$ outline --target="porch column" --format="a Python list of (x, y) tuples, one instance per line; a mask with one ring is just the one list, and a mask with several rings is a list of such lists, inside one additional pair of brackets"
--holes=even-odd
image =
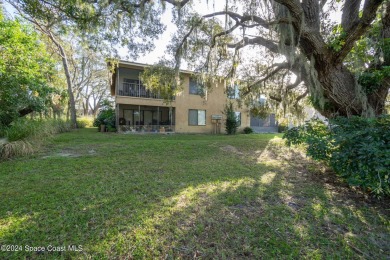
[(117, 74), (117, 78), (115, 84), (116, 82), (115, 87), (115, 95), (118, 95), (119, 91), (119, 68), (120, 67), (116, 68)]
[(140, 110), (141, 112), (140, 107), (140, 105), (138, 105), (139, 119), (139, 126), (141, 126), (141, 115)]
[(172, 130), (172, 108), (170, 105), (169, 110), (169, 119), (171, 128)]
[(160, 117), (159, 119), (160, 115), (159, 106), (157, 106), (157, 125), (159, 130), (160, 121)]
[(116, 104), (115, 112), (116, 116), (116, 128), (119, 133), (119, 104)]

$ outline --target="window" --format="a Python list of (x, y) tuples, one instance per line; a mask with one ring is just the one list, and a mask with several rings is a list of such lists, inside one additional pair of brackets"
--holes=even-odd
[(238, 99), (239, 97), (239, 89), (237, 85), (233, 85), (235, 86), (229, 86), (227, 89), (227, 97), (230, 99)]
[(241, 112), (233, 112), (235, 113), (236, 121), (238, 126), (241, 126)]
[(200, 110), (190, 109), (189, 111), (189, 115), (188, 124), (191, 125), (206, 125), (206, 110)]
[(259, 100), (259, 104), (263, 106), (266, 104), (266, 100), (267, 100), (266, 96), (262, 94), (261, 96), (260, 94)]
[(203, 88), (195, 79), (191, 79), (190, 77), (189, 86), (189, 94), (198, 95), (202, 95), (204, 91), (203, 92)]

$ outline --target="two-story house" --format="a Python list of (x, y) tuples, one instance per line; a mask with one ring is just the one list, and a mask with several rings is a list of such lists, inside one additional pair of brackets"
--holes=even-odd
[(235, 100), (238, 96), (237, 91), (230, 89), (223, 80), (216, 82), (211, 91), (202, 96), (200, 92), (199, 84), (193, 78), (193, 72), (189, 71), (181, 71), (183, 82), (182, 91), (176, 95), (175, 99), (170, 103), (165, 103), (163, 99), (158, 95), (147, 90), (140, 80), (140, 73), (149, 65), (125, 61), (120, 61), (112, 76), (110, 90), (115, 99), (117, 126), (118, 131), (145, 132), (167, 132), (190, 133), (225, 133), (224, 121), (226, 117), (223, 113), (225, 106), (229, 101), (233, 101), (236, 109), (235, 113), (239, 124), (239, 131), (245, 127), (250, 126), (251, 120), (248, 108), (239, 108)]

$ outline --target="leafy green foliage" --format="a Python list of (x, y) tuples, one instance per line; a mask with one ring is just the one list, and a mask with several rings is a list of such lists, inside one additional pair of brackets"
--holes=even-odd
[[(159, 1), (152, 4), (146, 4), (147, 0), (141, 4), (136, 1), (96, 1), (74, 0), (48, 0), (44, 1), (30, 0), (9, 1), (25, 13), (38, 20), (47, 21), (48, 24), (57, 23), (59, 33), (64, 35), (73, 30), (83, 32), (86, 43), (93, 48), (100, 48), (113, 54), (111, 44), (119, 44), (128, 48), (130, 55), (136, 56), (143, 52), (153, 50), (155, 40), (162, 32), (164, 28), (160, 18), (164, 7)], [(132, 6), (137, 2), (138, 7)]]
[(330, 161), (332, 168), (343, 177), (352, 185), (360, 186), (371, 191), (377, 195), (384, 194), (390, 195), (390, 116), (382, 116), (375, 119), (367, 119), (359, 117), (354, 117), (350, 119), (342, 118), (338, 118), (335, 122), (338, 126), (333, 129), (334, 142), (336, 146)]
[(251, 107), (250, 112), (253, 116), (262, 118), (263, 119), (267, 118), (270, 114), (271, 112), (271, 108), (266, 104), (256, 104)]
[(285, 132), (288, 128), (288, 119), (284, 118), (282, 118), (278, 120), (278, 132), (281, 133)]
[(92, 127), (93, 125), (94, 119), (92, 117), (84, 116), (85, 117), (81, 117), (77, 118), (77, 127), (79, 128)]
[(332, 34), (330, 38), (329, 39), (328, 46), (335, 51), (340, 51), (343, 46), (345, 43), (345, 39), (347, 35), (340, 24), (335, 26), (334, 26), (332, 30)]
[(224, 113), (226, 116), (225, 126), (226, 132), (228, 135), (232, 135), (236, 134), (238, 126), (238, 124), (234, 109), (233, 103), (231, 102), (229, 102), (225, 107)]
[(379, 196), (383, 194), (390, 196), (390, 117), (385, 115), (377, 118), (370, 118), (354, 117), (348, 118), (340, 117), (333, 120), (331, 126), (326, 125), (318, 119), (307, 122), (304, 126), (296, 127), (291, 129), (286, 132), (283, 138), (287, 139), (287, 145), (298, 145), (303, 143), (307, 144), (307, 154), (316, 160), (321, 160), (327, 163), (335, 172), (346, 180), (351, 186), (359, 186)]
[(108, 101), (104, 101), (103, 104), (102, 108), (99, 112), (98, 116), (96, 118), (93, 123), (93, 126), (98, 127), (100, 127), (101, 125), (105, 125), (109, 128), (107, 129), (116, 129), (116, 117), (115, 110)]
[[(363, 88), (364, 92), (370, 95), (376, 92), (384, 84), (384, 80), (390, 76), (390, 67), (385, 64), (389, 60), (390, 50), (390, 42), (389, 38), (384, 37), (382, 29), (383, 25), (381, 19), (383, 18), (379, 14), (373, 23), (371, 28), (368, 32), (366, 37), (361, 37), (355, 44), (351, 51), (346, 58), (345, 62), (350, 70), (357, 74), (358, 82)], [(368, 63), (371, 65), (367, 68)]]
[(0, 44), (1, 48), (0, 71), (0, 125), (8, 126), (17, 118), (33, 111), (43, 111), (51, 104), (51, 95), (55, 90), (49, 86), (49, 80), (51, 76), (54, 63), (47, 52), (44, 45), (40, 40), (38, 34), (34, 32), (32, 28), (23, 24), (19, 21), (6, 19), (0, 12)]
[(8, 127), (4, 128), (0, 130), (0, 137), (5, 137), (9, 142), (27, 139), (42, 139), (48, 136), (59, 133), (68, 132), (70, 129), (70, 125), (68, 122), (61, 120), (33, 120), (25, 118), (20, 118), (15, 121)]
[(56, 134), (70, 131), (71, 127), (70, 123), (62, 120), (33, 120), (25, 118), (17, 118), (10, 126), (0, 129), (0, 139), (7, 140), (0, 143), (0, 159), (7, 159), (15, 157), (29, 155), (38, 150), (44, 140)]
[(253, 133), (253, 129), (250, 127), (246, 127), (243, 129), (243, 133), (245, 134), (249, 134)]
[(153, 66), (145, 68), (143, 72), (140, 76), (141, 81), (142, 81), (146, 88), (156, 94), (159, 94), (166, 102), (170, 102), (174, 99), (176, 94), (182, 89), (181, 87), (180, 78), (178, 79), (176, 78), (176, 74), (174, 69), (167, 66), (161, 63), (160, 63)]
[(370, 94), (374, 92), (379, 88), (380, 88), (383, 83), (383, 80), (388, 77), (390, 77), (390, 66), (383, 66), (380, 70), (374, 69), (363, 72), (359, 77), (358, 82), (362, 85), (364, 89), (367, 94)]

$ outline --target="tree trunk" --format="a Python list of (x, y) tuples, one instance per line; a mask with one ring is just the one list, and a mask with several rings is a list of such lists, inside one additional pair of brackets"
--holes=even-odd
[(69, 107), (71, 124), (73, 128), (77, 128), (77, 118), (76, 113), (75, 102), (72, 85), (71, 77), (66, 53), (62, 45), (58, 42), (50, 31), (49, 30), (48, 35), (49, 37), (57, 47), (59, 51), (60, 56), (61, 56), (65, 74), (67, 83), (67, 89), (69, 97)]
[[(300, 35), (299, 43), (299, 47), (310, 63), (310, 67), (306, 61), (303, 62), (305, 70), (302, 74), (302, 77), (309, 89), (309, 92), (315, 108), (324, 116), (328, 118), (336, 116), (350, 116), (355, 115), (369, 117), (377, 116), (384, 112), (386, 96), (390, 87), (390, 80), (387, 76), (381, 83), (381, 86), (377, 87), (374, 91), (370, 91), (361, 86), (353, 73), (343, 64), (343, 60), (353, 47), (353, 45), (369, 28), (372, 21), (374, 20), (380, 1), (367, 1), (367, 5), (360, 20), (355, 14), (358, 10), (360, 4), (347, 5), (345, 12), (349, 11), (355, 15), (348, 20), (344, 14), (343, 21), (344, 29), (346, 32), (345, 44), (341, 46), (341, 50), (334, 50), (326, 44), (319, 31), (319, 15), (318, 2), (311, 0), (305, 0), (301, 6), (306, 18), (302, 21), (301, 14), (299, 10), (299, 4), (292, 1), (284, 0), (278, 0), (290, 10), (292, 16), (295, 20), (293, 25), (297, 35)], [(390, 3), (387, 3), (387, 8), (386, 13), (382, 20), (383, 26), (383, 37), (388, 39), (390, 35)], [(385, 61), (375, 67), (381, 69), (388, 62), (385, 55)]]
[[(330, 66), (319, 66), (315, 66), (318, 74), (318, 80), (322, 89), (316, 89), (310, 88), (310, 93), (314, 102), (313, 102), (317, 110), (323, 115), (328, 118), (338, 115), (342, 116), (361, 115), (366, 107), (363, 103), (364, 101), (364, 93), (359, 93), (358, 85), (356, 80), (350, 71), (342, 65)], [(324, 100), (316, 100), (316, 97)]]
[(69, 106), (70, 111), (71, 123), (73, 128), (77, 128), (77, 118), (76, 113), (75, 102), (73, 93), (71, 80), (69, 68), (67, 58), (64, 50), (62, 46), (60, 44), (59, 47), (62, 57), (62, 61), (66, 77), (67, 85), (68, 89), (69, 101), (70, 108)]
[(312, 102), (315, 108), (325, 117), (330, 118), (337, 116), (344, 116), (349, 117), (355, 115), (369, 117), (377, 116), (384, 113), (386, 96), (390, 86), (390, 80), (384, 80), (381, 86), (372, 92), (367, 92), (358, 82), (354, 74), (342, 64), (332, 64), (332, 59), (326, 60), (323, 59), (319, 62), (314, 65), (315, 75), (308, 68), (303, 74), (303, 78), (308, 87)]

